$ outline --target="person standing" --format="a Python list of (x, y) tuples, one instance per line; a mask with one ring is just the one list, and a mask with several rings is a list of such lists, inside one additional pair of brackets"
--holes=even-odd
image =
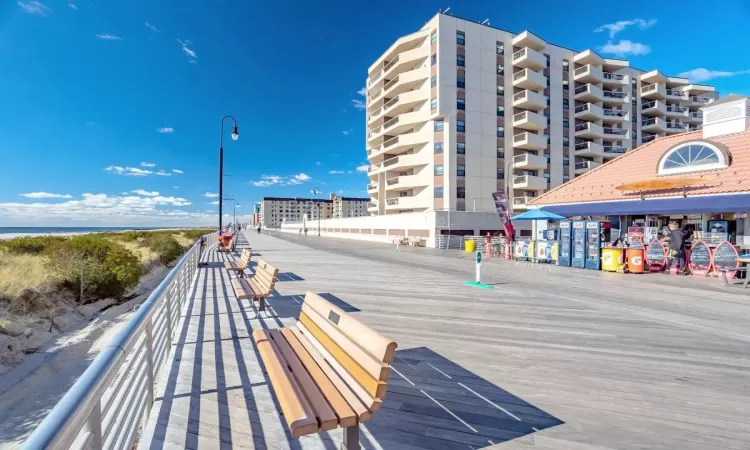
[(685, 239), (688, 233), (687, 231), (679, 227), (675, 223), (670, 227), (670, 231), (669, 238), (670, 236), (669, 249), (670, 255), (669, 262), (669, 266), (666, 271), (669, 272), (674, 261), (676, 258), (678, 265), (678, 274), (685, 274), (686, 259), (685, 256)]

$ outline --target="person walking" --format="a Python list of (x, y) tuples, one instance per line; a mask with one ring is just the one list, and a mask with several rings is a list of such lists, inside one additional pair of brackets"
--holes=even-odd
[(673, 263), (677, 259), (678, 269), (677, 267), (678, 274), (685, 274), (686, 263), (685, 244), (685, 238), (689, 235), (687, 231), (679, 227), (676, 222), (675, 223), (670, 224), (670, 235), (669, 250), (670, 256), (669, 261), (669, 265), (666, 270), (666, 273), (669, 273)]
[(258, 225), (257, 230), (257, 234), (260, 234), (261, 232), (261, 227), (262, 226)]

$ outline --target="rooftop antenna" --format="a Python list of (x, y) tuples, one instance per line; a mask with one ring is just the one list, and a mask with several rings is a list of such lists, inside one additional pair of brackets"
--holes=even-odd
[(481, 24), (483, 25), (488, 24), (486, 25), (490, 25), (489, 20), (489, 18), (485, 19)]
[(449, 12), (451, 8), (449, 7), (442, 12), (445, 14), (451, 15), (449, 13)]

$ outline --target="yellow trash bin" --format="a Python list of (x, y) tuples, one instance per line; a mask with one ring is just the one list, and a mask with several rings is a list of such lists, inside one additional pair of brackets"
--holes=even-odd
[(473, 253), (475, 250), (475, 242), (471, 240), (468, 240), (464, 242), (464, 244), (465, 252), (469, 253)]
[(623, 248), (602, 248), (601, 251), (602, 257), (602, 261), (601, 270), (615, 272), (623, 262)]

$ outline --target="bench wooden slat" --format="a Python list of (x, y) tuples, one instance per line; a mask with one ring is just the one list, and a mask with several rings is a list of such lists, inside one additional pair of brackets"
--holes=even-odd
[(352, 409), (342, 395), (336, 388), (323, 371), (301, 343), (293, 332), (288, 328), (281, 328), (279, 330), (306, 370), (338, 418), (338, 426), (345, 427), (356, 425), (357, 421), (357, 417)]
[(296, 438), (317, 432), (318, 428), (318, 422), (310, 407), (307, 403), (288, 368), (282, 363), (282, 359), (265, 330), (255, 330), (252, 335), (257, 346), (275, 393), (292, 436)]
[[(287, 329), (297, 338), (300, 343), (325, 374), (329, 380), (356, 415), (356, 419), (360, 422), (364, 422), (371, 417), (371, 413), (367, 408), (347, 384), (329, 364), (309, 340), (302, 333), (297, 327), (291, 327)], [(344, 424), (344, 417), (340, 415), (340, 422), (342, 427), (349, 426)], [(295, 349), (299, 355), (300, 352)], [(337, 407), (337, 415), (339, 411)], [(291, 339), (286, 339), (291, 342)]]
[(355, 379), (327, 350), (320, 342), (318, 342), (312, 334), (301, 321), (298, 321), (296, 326), (305, 337), (315, 348), (326, 361), (346, 383), (362, 402), (371, 412), (375, 412), (380, 409), (382, 402), (383, 401), (369, 394)]
[(242, 281), (246, 279), (239, 279), (235, 278), (231, 280), (231, 283), (237, 299), (247, 299), (248, 295), (243, 286)]
[(273, 330), (269, 330), (266, 334), (270, 336), (276, 346), (291, 372), (317, 419), (319, 428), (326, 431), (336, 428), (339, 420), (327, 402), (326, 399), (307, 371), (305, 367), (282, 334), (277, 328)]
[(376, 359), (382, 362), (390, 364), (394, 360), (395, 351), (397, 346), (395, 342), (383, 336), (379, 333), (348, 314), (319, 295), (312, 292), (308, 292), (305, 297), (304, 302), (320, 314), (323, 318), (328, 318), (332, 310), (338, 317), (337, 328), (349, 338), (369, 353)]
[(351, 340), (333, 324), (326, 318), (322, 316), (308, 304), (306, 299), (302, 306), (302, 310), (337, 346), (363, 369), (376, 380), (381, 381), (387, 381), (390, 375), (390, 366), (377, 360), (370, 354), (364, 350)]

